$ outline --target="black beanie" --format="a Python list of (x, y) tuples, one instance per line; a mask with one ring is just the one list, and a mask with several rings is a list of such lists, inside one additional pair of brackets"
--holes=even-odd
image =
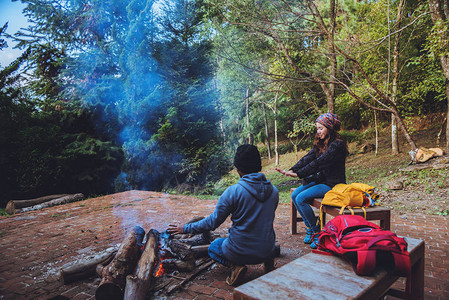
[(249, 144), (245, 144), (238, 147), (234, 159), (234, 164), (237, 169), (246, 174), (255, 173), (260, 172), (262, 168), (261, 163), (261, 159), (260, 154), (256, 146)]

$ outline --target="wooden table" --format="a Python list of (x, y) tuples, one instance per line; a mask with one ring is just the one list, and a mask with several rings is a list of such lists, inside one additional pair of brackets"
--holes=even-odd
[(375, 272), (374, 276), (357, 276), (349, 263), (342, 258), (312, 253), (303, 256), (269, 273), (235, 288), (232, 299), (342, 299), (378, 299), (387, 294), (406, 299), (424, 299), (424, 242), (418, 239), (406, 238), (412, 266), (411, 283), (412, 290), (410, 295), (406, 295), (404, 291), (389, 289), (399, 277), (390, 275), (384, 270), (380, 269)]
[[(390, 230), (390, 224), (391, 212), (388, 208), (380, 206), (375, 206), (371, 207), (365, 207), (366, 215), (366, 220), (379, 220), (379, 226), (385, 229)], [(291, 218), (290, 216), (291, 224), (290, 229), (292, 234), (297, 234), (297, 222), (304, 220), (299, 216), (295, 206), (291, 200)], [(326, 224), (326, 213), (334, 217), (340, 214), (341, 208), (332, 206), (324, 205), (322, 209), (323, 213), (323, 224)], [(321, 205), (322, 198), (315, 198), (311, 205), (319, 210)], [(365, 216), (365, 212), (359, 208), (354, 208), (353, 211), (355, 215)], [(345, 210), (343, 214), (351, 214), (350, 210)], [(295, 189), (292, 187), (291, 192)]]

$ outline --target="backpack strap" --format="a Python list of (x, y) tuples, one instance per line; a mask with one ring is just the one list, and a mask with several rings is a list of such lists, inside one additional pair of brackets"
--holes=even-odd
[(354, 271), (355, 271), (357, 275), (370, 274), (374, 269), (376, 265), (376, 250), (360, 250), (358, 251), (357, 252), (357, 266), (353, 265)]
[(400, 253), (392, 252), (393, 258), (394, 256), (395, 267), (395, 271), (398, 275), (407, 276), (410, 274), (411, 270), (410, 258), (406, 255)]
[(347, 208), (349, 211), (350, 209), (351, 215), (354, 215), (354, 213), (353, 209), (349, 206), (342, 206), (339, 213), (341, 215), (343, 215), (345, 209)]
[(366, 210), (363, 206), (361, 207), (354, 207), (348, 206), (344, 206), (342, 207), (341, 208), (339, 214), (342, 215), (343, 215), (344, 209), (346, 209), (346, 207), (349, 211), (350, 209), (351, 215), (354, 215), (354, 212), (352, 208), (359, 208), (363, 210), (364, 214), (364, 218), (366, 219)]
[(320, 230), (323, 230), (324, 225), (323, 222), (323, 204), (321, 204), (320, 209), (319, 215), (320, 223)]
[(364, 214), (364, 218), (366, 219), (366, 209), (363, 207), (359, 207), (363, 210)]

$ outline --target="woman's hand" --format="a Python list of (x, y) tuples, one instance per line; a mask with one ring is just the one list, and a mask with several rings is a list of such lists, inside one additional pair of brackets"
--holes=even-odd
[(169, 224), (169, 226), (166, 231), (170, 234), (174, 235), (179, 234), (185, 233), (183, 231), (183, 225), (181, 225)]
[(287, 171), (283, 170), (279, 169), (281, 168), (275, 167), (275, 170), (281, 173), (282, 174), (287, 175), (285, 176), (296, 177), (294, 178), (298, 177), (297, 174), (290, 170)]

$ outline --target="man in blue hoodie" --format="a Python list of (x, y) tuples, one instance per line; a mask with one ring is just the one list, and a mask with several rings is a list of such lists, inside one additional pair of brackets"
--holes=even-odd
[(261, 160), (258, 148), (252, 145), (246, 144), (238, 147), (234, 159), (234, 164), (240, 177), (238, 183), (227, 188), (218, 201), (214, 212), (207, 217), (197, 222), (183, 225), (170, 225), (167, 230), (170, 234), (189, 233), (195, 234), (217, 229), (231, 214), (232, 224), (227, 238), (221, 238), (214, 240), (208, 249), (209, 256), (216, 261), (231, 268), (231, 275), (226, 278), (227, 284), (233, 285), (242, 278), (247, 269), (246, 265), (264, 263), (265, 271), (269, 272), (274, 268), (275, 236), (273, 225), (276, 210), (279, 200), (279, 192), (261, 172)]

